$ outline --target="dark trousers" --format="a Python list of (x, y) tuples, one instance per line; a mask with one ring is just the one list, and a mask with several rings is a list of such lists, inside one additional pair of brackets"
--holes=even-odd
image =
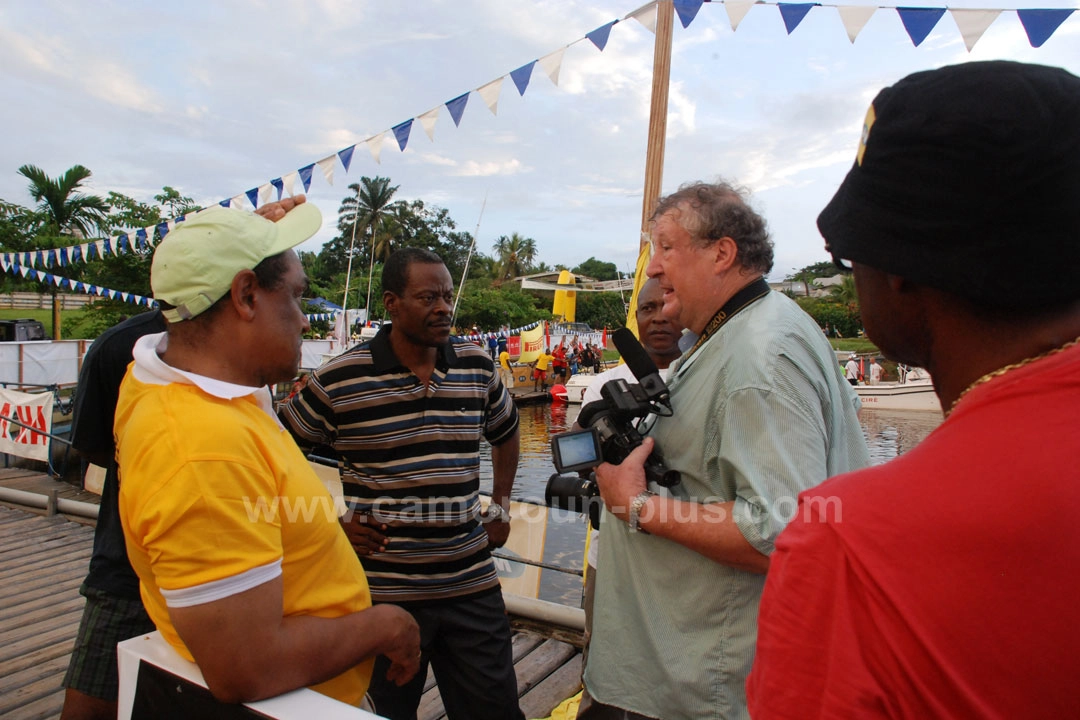
[(393, 720), (415, 720), (430, 663), (433, 670), (448, 720), (525, 720), (518, 704), (517, 682), (512, 659), (511, 633), (501, 592), (494, 592), (484, 596), (435, 606), (410, 609), (420, 628), (421, 642), (421, 662), (419, 671), (412, 681), (400, 688), (385, 679), (390, 662), (383, 656), (377, 658), (369, 692), (377, 713)]

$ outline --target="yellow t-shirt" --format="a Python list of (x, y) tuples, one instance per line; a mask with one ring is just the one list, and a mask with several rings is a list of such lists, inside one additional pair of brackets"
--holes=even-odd
[[(139, 578), (143, 603), (162, 636), (184, 657), (193, 659), (169, 619), (167, 603), (193, 605), (244, 577), (254, 587), (277, 576), (275, 564), (279, 562), (283, 585), (283, 614), (338, 617), (368, 608), (372, 603), (363, 569), (338, 522), (332, 499), (288, 433), (250, 395), (231, 399), (216, 398), (193, 385), (178, 383), (163, 385), (140, 383), (129, 369), (119, 394), (115, 427), (121, 476), (119, 506), (129, 557)], [(369, 685), (374, 660), (369, 660), (312, 689), (350, 704), (358, 705)], [(193, 587), (205, 594), (193, 599)]]
[(541, 352), (536, 361), (536, 369), (543, 371), (547, 371), (555, 356)]
[(510, 357), (508, 351), (502, 351), (499, 355), (499, 360), (501, 365), (503, 369), (507, 370), (511, 370), (510, 363)]

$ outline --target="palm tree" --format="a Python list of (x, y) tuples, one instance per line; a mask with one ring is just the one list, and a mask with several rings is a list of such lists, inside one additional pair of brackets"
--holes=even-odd
[(835, 285), (830, 289), (831, 297), (836, 301), (844, 305), (854, 309), (858, 309), (859, 303), (853, 274), (844, 274), (839, 285)]
[(535, 258), (537, 253), (536, 242), (531, 238), (525, 238), (515, 232), (510, 237), (504, 236), (499, 237), (494, 246), (497, 257), (496, 267), (497, 271), (497, 280), (507, 280), (524, 274)]
[[(43, 222), (42, 235), (60, 238), (85, 238), (93, 233), (107, 230), (109, 205), (102, 198), (78, 192), (92, 175), (90, 170), (80, 165), (73, 166), (58, 178), (51, 178), (41, 169), (33, 165), (23, 165), (17, 172), (29, 181), (28, 192), (37, 204), (36, 212)], [(56, 288), (52, 286), (53, 322), (54, 340), (60, 340), (60, 311)]]
[(346, 299), (348, 294), (348, 277), (351, 272), (351, 263), (354, 252), (356, 233), (358, 226), (369, 232), (371, 238), (368, 289), (366, 308), (371, 306), (371, 287), (375, 250), (376, 235), (383, 219), (392, 212), (392, 198), (400, 186), (391, 186), (389, 178), (380, 177), (370, 178), (365, 176), (360, 179), (360, 183), (350, 185), (349, 189), (355, 192), (355, 197), (347, 197), (342, 203), (339, 213), (339, 227), (344, 231), (351, 225), (352, 239), (350, 245), (345, 294)]

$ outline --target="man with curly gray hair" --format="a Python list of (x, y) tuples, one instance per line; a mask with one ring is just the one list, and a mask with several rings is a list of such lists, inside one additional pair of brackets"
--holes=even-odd
[[(587, 718), (747, 718), (744, 684), (754, 657), (758, 605), (775, 538), (794, 512), (797, 494), (832, 475), (869, 465), (868, 451), (857, 418), (858, 398), (841, 374), (832, 349), (813, 320), (789, 298), (770, 289), (763, 276), (772, 269), (773, 248), (764, 219), (749, 206), (744, 192), (726, 183), (694, 183), (661, 200), (652, 218), (652, 259), (646, 271), (663, 289), (663, 314), (692, 331), (668, 378), (672, 413), (641, 425), (645, 440), (621, 465), (601, 464), (596, 473), (604, 503), (593, 639), (584, 684), (599, 703), (582, 715)], [(643, 469), (644, 460), (654, 448), (682, 479), (674, 488), (649, 487)]]

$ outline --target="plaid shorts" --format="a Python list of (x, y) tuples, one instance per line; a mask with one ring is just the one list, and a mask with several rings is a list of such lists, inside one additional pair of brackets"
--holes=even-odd
[(87, 600), (67, 672), (63, 681), (63, 686), (103, 700), (116, 701), (118, 692), (117, 643), (153, 631), (155, 627), (146, 613), (140, 600), (127, 600), (88, 586), (84, 582), (79, 591)]

